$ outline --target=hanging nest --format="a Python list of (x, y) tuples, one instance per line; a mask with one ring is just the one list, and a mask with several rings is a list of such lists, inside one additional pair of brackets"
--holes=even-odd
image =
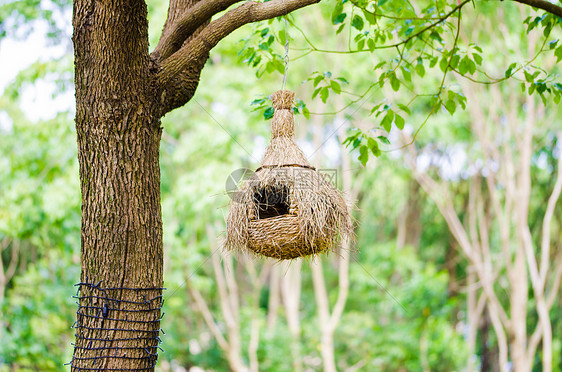
[(340, 238), (352, 236), (352, 222), (347, 205), (340, 191), (331, 184), (326, 174), (318, 171), (310, 165), (305, 156), (294, 140), (294, 120), (292, 110), (294, 93), (289, 91), (278, 91), (271, 96), (275, 111), (271, 124), (272, 138), (260, 166), (252, 177), (243, 183), (232, 199), (227, 220), (226, 241), (226, 248), (248, 250), (258, 255), (281, 259), (289, 259), (322, 253), (334, 247)]

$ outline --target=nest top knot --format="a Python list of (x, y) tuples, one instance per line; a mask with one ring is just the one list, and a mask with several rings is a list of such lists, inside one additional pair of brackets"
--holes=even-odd
[(272, 102), (275, 110), (287, 109), (288, 110), (292, 108), (293, 101), (295, 93), (288, 90), (279, 90), (272, 94)]

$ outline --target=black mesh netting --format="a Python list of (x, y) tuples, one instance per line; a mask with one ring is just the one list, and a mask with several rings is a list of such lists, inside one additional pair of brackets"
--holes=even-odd
[[(101, 281), (97, 283), (90, 283), (86, 281), (75, 284), (78, 288), (75, 296), (78, 306), (77, 319), (74, 325), (76, 342), (72, 359), (67, 365), (71, 366), (73, 370), (98, 370), (111, 371), (152, 370), (156, 363), (161, 341), (160, 336), (160, 322), (164, 314), (160, 315), (163, 304), (162, 292), (165, 288), (149, 288), (103, 287)], [(117, 364), (123, 368), (114, 368), (108, 367)], [(120, 363), (114, 362), (120, 359)]]

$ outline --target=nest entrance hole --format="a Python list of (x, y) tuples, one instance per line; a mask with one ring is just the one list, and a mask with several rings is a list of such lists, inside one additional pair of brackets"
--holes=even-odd
[(258, 219), (265, 219), (289, 214), (290, 205), (289, 198), (289, 188), (284, 185), (259, 187), (254, 191), (254, 201), (258, 207)]

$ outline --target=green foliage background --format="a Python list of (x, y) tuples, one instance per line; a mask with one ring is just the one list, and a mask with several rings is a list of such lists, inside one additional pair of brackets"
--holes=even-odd
[[(456, 83), (444, 84), (443, 74), (453, 69), (462, 75), (520, 78), (525, 94), (538, 94), (546, 103), (558, 102), (562, 88), (556, 80), (557, 66), (544, 73), (536, 62), (526, 63), (517, 47), (526, 36), (527, 28), (543, 28), (546, 58), (561, 58), (562, 48), (550, 34), (560, 34), (559, 20), (553, 17), (529, 18), (525, 24), (509, 19), (515, 31), (501, 40), (506, 55), (496, 55), (499, 40), (477, 28), (466, 26), (479, 43), (451, 43), (455, 36), (444, 21), (427, 40), (442, 47), (432, 50), (413, 42), (400, 48), (378, 49), (416, 33), (428, 23), (420, 20), (398, 27), (399, 20), (375, 18), (376, 10), (408, 17), (408, 1), (349, 2), (332, 1), (288, 17), (291, 48), (288, 87), (295, 90), (299, 99), (297, 119), (299, 139), (310, 145), (314, 129), (308, 122), (320, 119), (326, 138), (338, 127), (334, 117), (349, 122), (347, 144), (354, 157), (353, 174), (360, 186), (358, 209), (358, 251), (352, 253), (349, 300), (335, 335), (336, 361), (341, 370), (364, 360), (366, 371), (448, 371), (463, 370), (469, 357), (464, 338), (463, 291), (452, 291), (451, 282), (464, 280), (464, 263), (458, 259), (453, 270), (446, 265), (453, 240), (437, 210), (423, 193), (418, 195), (420, 233), (419, 244), (398, 248), (396, 234), (403, 206), (412, 201), (412, 177), (400, 157), (393, 152), (396, 129), (425, 127), (416, 139), (416, 146), (433, 145), (447, 151), (459, 144), (477, 152), (462, 109), (469, 104)], [(164, 331), (160, 365), (199, 366), (208, 370), (225, 371), (229, 368), (223, 353), (211, 336), (185, 289), (186, 276), (202, 292), (216, 314), (220, 314), (216, 284), (210, 263), (206, 227), (211, 224), (223, 229), (228, 198), (224, 191), (226, 176), (236, 168), (257, 166), (256, 158), (268, 139), (268, 94), (280, 88), (285, 30), (280, 19), (245, 27), (229, 37), (213, 51), (193, 101), (165, 117), (161, 157), (166, 281)], [(2, 303), (0, 371), (59, 371), (72, 354), (75, 282), (79, 279), (80, 229), (80, 194), (72, 113), (60, 113), (53, 119), (31, 122), (25, 114), (31, 107), (21, 107), (21, 92), (40, 81), (53, 81), (61, 92), (72, 88), (72, 66), (69, 55), (56, 60), (40, 61), (22, 71), (0, 97), (0, 109), (13, 125), (0, 134), (0, 240), (10, 244), (1, 254), (6, 270), (16, 243), (20, 250), (16, 274), (7, 285)], [(0, 7), (0, 37), (25, 37), (37, 20), (47, 19), (53, 43), (70, 42), (54, 14), (69, 7), (68, 2), (53, 2), (44, 10), (36, 1), (16, 1)], [(319, 326), (310, 270), (305, 261), (300, 314), (302, 327), (301, 350), (306, 369), (321, 370)], [(291, 371), (291, 335), (282, 316), (273, 331), (262, 327), (258, 353), (261, 371)], [(156, 43), (166, 12), (166, 4), (153, 0), (149, 4), (152, 46)], [(535, 197), (534, 218), (538, 221), (544, 209), (544, 195), (552, 185), (549, 173), (537, 168), (537, 183), (543, 187)], [(555, 162), (553, 131), (562, 124), (554, 118), (536, 155)], [(479, 3), (476, 10), (467, 8), (465, 17), (482, 20), (497, 16), (497, 6)], [(244, 342), (249, 339), (250, 322), (256, 315), (248, 302), (243, 301), (240, 325)], [(328, 289), (337, 288), (337, 272), (330, 257), (322, 257)], [(556, 355), (561, 353), (562, 318), (553, 315)], [(263, 289), (257, 316), (261, 324), (266, 324), (268, 288)], [(459, 205), (466, 201), (467, 180), (459, 176), (455, 198)], [(438, 11), (429, 5), (420, 11), (430, 17)], [(420, 345), (426, 342), (425, 362), (421, 359)], [(328, 155), (325, 166), (339, 167)], [(557, 355), (555, 370), (562, 371), (562, 362)], [(351, 53), (326, 53), (325, 48)]]

